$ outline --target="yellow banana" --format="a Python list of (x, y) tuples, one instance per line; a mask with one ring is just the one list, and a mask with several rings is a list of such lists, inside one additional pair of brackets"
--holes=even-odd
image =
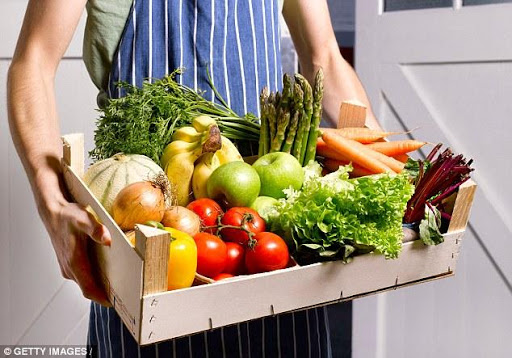
[(212, 118), (208, 116), (204, 115), (193, 118), (192, 125), (196, 130), (196, 131), (201, 133), (207, 131), (211, 125), (217, 124), (216, 123), (216, 121)]
[(177, 205), (186, 206), (190, 200), (192, 189), (192, 179), (194, 171), (194, 162), (204, 153), (214, 153), (218, 151), (222, 148), (220, 131), (215, 122), (212, 118), (205, 116), (201, 116), (193, 119), (193, 127), (184, 127), (179, 129), (174, 133), (172, 142), (167, 145), (161, 158), (161, 165), (165, 170), (173, 191), (177, 200)]
[(170, 159), (174, 156), (181, 153), (198, 151), (198, 156), (200, 155), (202, 150), (200, 141), (193, 142), (191, 143), (180, 140), (176, 140), (167, 145), (165, 149), (161, 158), (161, 167), (165, 168)]
[(197, 131), (194, 127), (188, 126), (184, 127), (182, 127), (175, 131), (172, 136), (172, 140), (175, 141), (181, 141), (190, 142), (188, 143), (196, 142), (201, 140), (203, 136), (203, 134)]
[(243, 161), (242, 157), (232, 142), (223, 136), (221, 137), (222, 143), (221, 148), (214, 153), (206, 153), (202, 155), (196, 163), (192, 179), (192, 186), (195, 198), (197, 199), (207, 197), (206, 185), (209, 177), (216, 168), (223, 164), (234, 161)]
[(221, 150), (216, 152), (218, 156), (219, 160), (222, 164), (234, 161), (243, 161), (243, 158), (234, 144), (227, 138), (223, 136), (221, 136), (221, 140), (222, 142), (221, 146)]
[(192, 152), (184, 152), (173, 156), (168, 162), (165, 168), (165, 171), (171, 184), (171, 189), (177, 201), (177, 205), (185, 206), (190, 202), (191, 186), (191, 181), (194, 170), (194, 162), (199, 156)]
[(206, 183), (211, 174), (220, 164), (218, 157), (215, 153), (204, 153), (199, 159), (195, 166), (192, 179), (192, 187), (194, 195), (196, 199), (208, 197), (206, 187)]

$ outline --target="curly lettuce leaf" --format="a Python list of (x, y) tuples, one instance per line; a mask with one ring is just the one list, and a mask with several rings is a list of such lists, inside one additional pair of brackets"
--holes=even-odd
[(321, 177), (320, 166), (315, 162), (305, 168), (306, 178), (302, 189), (297, 191), (290, 189), (286, 192), (288, 198), (279, 201), (270, 217), (271, 228), (282, 233), (290, 244), (291, 240), (296, 250), (296, 258), (300, 261), (305, 262), (340, 259), (347, 260), (355, 254), (376, 250), (384, 254), (386, 258), (396, 258), (401, 250), (402, 220), (407, 202), (413, 194), (414, 188), (406, 175), (397, 175), (381, 174), (352, 179), (348, 179), (352, 166), (342, 167), (337, 171)]

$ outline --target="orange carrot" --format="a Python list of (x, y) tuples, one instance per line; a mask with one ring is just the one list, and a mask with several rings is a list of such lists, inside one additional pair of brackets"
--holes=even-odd
[(316, 151), (317, 155), (321, 156), (325, 158), (329, 158), (333, 159), (342, 160), (349, 162), (349, 160), (344, 156), (329, 147), (322, 139), (323, 138), (318, 138), (317, 143)]
[(404, 134), (404, 132), (389, 132), (378, 130), (373, 130), (368, 128), (362, 127), (349, 127), (345, 128), (336, 129), (328, 128), (322, 128), (322, 132), (333, 132), (346, 138), (354, 140), (364, 144), (371, 143), (384, 138), (391, 135), (400, 134)]
[(400, 140), (402, 141), (379, 142), (368, 144), (367, 146), (372, 149), (386, 155), (391, 156), (399, 155), (408, 153), (416, 150), (428, 143), (414, 140)]
[(408, 161), (409, 157), (407, 154), (399, 154), (397, 155), (393, 155), (392, 157), (397, 160), (403, 163), (406, 163)]
[[(345, 161), (341, 161), (334, 159), (326, 158), (323, 163), (324, 163), (324, 168), (330, 171), (331, 172), (338, 170), (340, 166), (348, 165), (350, 163)], [(370, 175), (374, 174), (369, 170), (355, 163), (352, 163), (353, 170), (350, 174), (351, 177), (358, 177)]]
[(378, 153), (351, 139), (347, 139), (334, 133), (327, 131), (323, 131), (322, 138), (329, 147), (340, 154), (347, 157), (351, 161), (364, 167), (375, 173), (393, 172), (393, 170), (376, 158), (372, 153)]

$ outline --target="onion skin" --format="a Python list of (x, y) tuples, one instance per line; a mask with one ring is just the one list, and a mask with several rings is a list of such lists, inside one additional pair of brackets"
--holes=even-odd
[(170, 227), (186, 233), (193, 237), (200, 232), (201, 222), (199, 216), (193, 211), (181, 206), (173, 206), (165, 211), (161, 223), (166, 227)]
[(160, 186), (148, 181), (138, 182), (129, 185), (120, 191), (113, 203), (112, 208), (112, 215), (114, 220), (120, 227), (123, 231), (133, 230), (136, 224), (151, 221), (161, 222), (166, 208), (165, 201), (165, 196)]

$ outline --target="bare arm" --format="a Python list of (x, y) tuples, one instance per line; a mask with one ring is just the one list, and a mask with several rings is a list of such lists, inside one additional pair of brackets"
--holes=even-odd
[(54, 80), (58, 65), (70, 42), (84, 8), (86, 0), (31, 0), (29, 2), (13, 60), (8, 73), (8, 111), (10, 128), (13, 140), (30, 182), (39, 212), (51, 238), (63, 276), (77, 282), (85, 296), (104, 304), (108, 304), (105, 294), (99, 287), (92, 276), (86, 249), (87, 236), (100, 243), (109, 244), (110, 237), (107, 229), (96, 221), (93, 216), (79, 206), (68, 202), (63, 188), (60, 167), (60, 159), (62, 155), (59, 122), (57, 115), (54, 90)]
[(357, 100), (368, 107), (366, 124), (370, 127), (380, 128), (375, 118), (365, 91), (353, 69), (343, 58), (340, 53), (331, 22), (328, 7), (326, 0), (284, 0), (283, 15), (288, 26), (299, 57), (301, 68), (306, 78), (312, 81), (317, 70), (322, 67), (325, 73), (324, 116), (332, 126), (336, 126), (341, 102), (345, 100)]

